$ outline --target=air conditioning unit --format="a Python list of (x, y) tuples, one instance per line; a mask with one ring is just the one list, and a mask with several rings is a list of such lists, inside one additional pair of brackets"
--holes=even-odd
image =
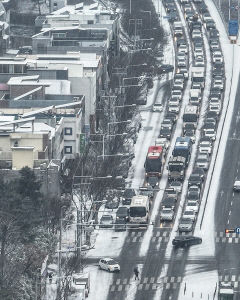
[(80, 101), (80, 97), (73, 97), (73, 101), (76, 102)]

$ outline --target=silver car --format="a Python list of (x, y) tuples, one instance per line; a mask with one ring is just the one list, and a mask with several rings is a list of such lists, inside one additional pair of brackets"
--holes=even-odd
[(191, 232), (193, 229), (193, 222), (190, 218), (186, 219), (188, 218), (182, 218), (179, 223), (179, 224), (178, 228), (179, 232)]
[(161, 210), (160, 215), (160, 220), (163, 221), (172, 221), (174, 217), (174, 211), (170, 208), (165, 208)]
[(208, 153), (200, 153), (197, 158), (196, 161), (196, 166), (200, 168), (203, 168), (204, 170), (208, 170), (209, 166), (209, 157)]

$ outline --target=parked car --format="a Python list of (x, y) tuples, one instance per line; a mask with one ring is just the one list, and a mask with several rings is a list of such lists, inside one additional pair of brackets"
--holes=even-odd
[(173, 71), (174, 70), (174, 66), (172, 65), (166, 64), (164, 64), (160, 66), (160, 72), (163, 73), (168, 73)]
[(100, 220), (100, 228), (112, 228), (113, 226), (113, 219), (112, 215), (103, 215)]
[(123, 195), (122, 204), (125, 205), (130, 205), (131, 203), (132, 197), (136, 195), (135, 190), (130, 188), (128, 188), (124, 191)]
[(111, 258), (102, 258), (101, 260), (100, 258), (99, 264), (99, 268), (103, 270), (106, 270), (110, 272), (119, 272), (120, 270), (120, 266), (116, 261)]
[(172, 242), (172, 245), (176, 247), (188, 247), (194, 245), (201, 244), (202, 242), (202, 238), (189, 235), (185, 235), (187, 236), (179, 236), (174, 238)]

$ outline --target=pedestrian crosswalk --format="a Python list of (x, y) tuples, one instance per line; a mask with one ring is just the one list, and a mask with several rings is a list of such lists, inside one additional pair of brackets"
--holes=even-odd
[[(158, 231), (154, 232), (152, 237), (151, 238), (151, 242), (154, 243), (162, 242), (166, 243), (169, 241), (169, 237), (171, 232), (169, 231), (163, 230)], [(134, 243), (138, 242), (141, 243), (143, 239), (143, 237), (145, 233), (145, 231), (132, 231), (131, 233), (130, 231), (126, 240), (126, 242), (131, 243), (133, 242)]]
[(215, 242), (218, 243), (227, 243), (236, 244), (240, 243), (240, 235), (237, 233), (231, 233), (219, 232), (215, 232)]
[(137, 284), (137, 290), (144, 290), (146, 291), (155, 290), (161, 287), (161, 288), (170, 289), (177, 289), (182, 281), (182, 277), (181, 276), (177, 277), (173, 276), (167, 276), (165, 277), (144, 277), (137, 281), (131, 278), (132, 279), (118, 279), (111, 285), (110, 290), (111, 292), (115, 292), (128, 291), (131, 287), (133, 285)]
[[(171, 289), (177, 289), (179, 288), (181, 283), (183, 282), (184, 284), (184, 277), (180, 276), (167, 276), (163, 277), (159, 276), (160, 277), (143, 277), (139, 280), (135, 280), (132, 278), (119, 278), (114, 281), (110, 287), (110, 292), (121, 292), (130, 290), (133, 285), (137, 285), (137, 290), (148, 291), (153, 291), (159, 289), (159, 288), (168, 290)], [(240, 289), (240, 275), (220, 275), (218, 279), (219, 281), (232, 284), (235, 290), (236, 290)]]

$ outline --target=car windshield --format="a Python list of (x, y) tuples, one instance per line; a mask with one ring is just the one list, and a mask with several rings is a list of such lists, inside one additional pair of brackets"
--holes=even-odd
[(198, 200), (199, 196), (198, 198), (198, 193), (196, 192), (189, 192), (187, 198), (190, 199), (194, 200)]
[(117, 264), (114, 260), (110, 260), (106, 263), (109, 265), (116, 265)]
[(108, 221), (112, 220), (112, 216), (104, 216), (106, 215), (102, 216), (101, 220), (104, 221)]
[(146, 208), (144, 207), (130, 207), (130, 216), (133, 217), (145, 217), (146, 215)]
[(180, 223), (181, 224), (192, 224), (192, 221), (189, 219), (182, 219)]
[(199, 175), (195, 174), (190, 176), (190, 180), (194, 181), (198, 181), (200, 179)]
[(188, 215), (194, 215), (195, 214), (194, 211), (185, 211), (185, 213), (183, 214)]
[(188, 203), (187, 206), (196, 206), (196, 203)]
[(118, 207), (117, 213), (120, 214), (127, 213), (127, 210), (129, 210), (125, 207), (120, 207), (119, 209)]

